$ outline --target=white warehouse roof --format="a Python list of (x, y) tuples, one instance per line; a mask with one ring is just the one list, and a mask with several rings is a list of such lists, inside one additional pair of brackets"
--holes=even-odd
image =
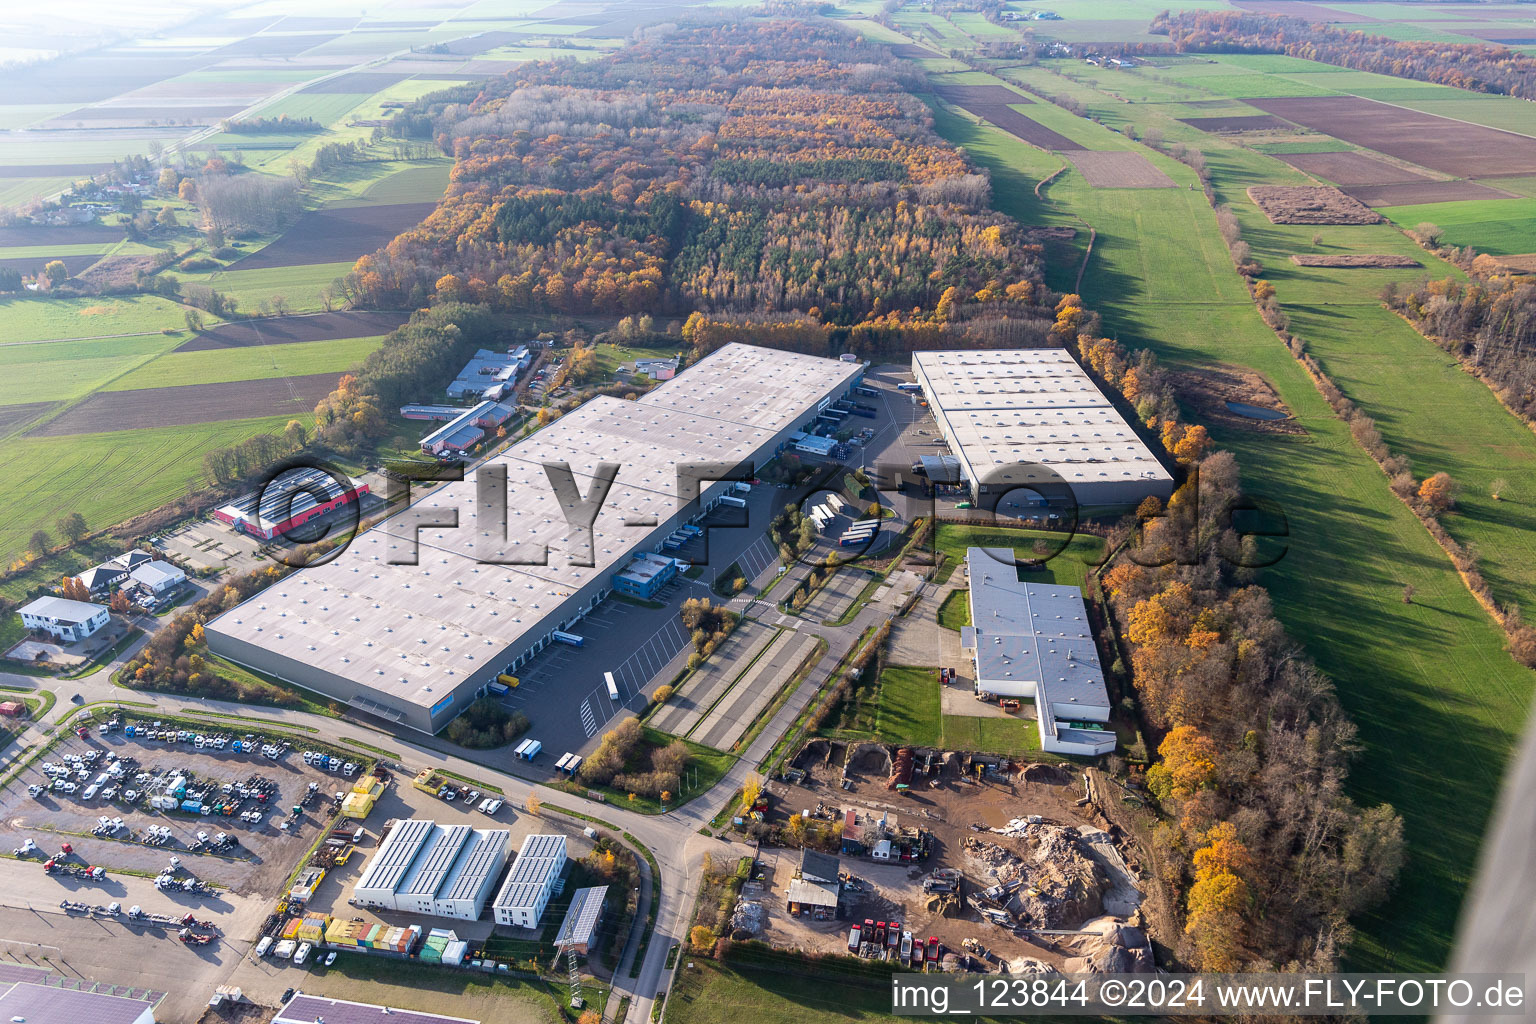
[[(541, 546), (549, 546), (548, 565), (485, 564), (475, 557), (477, 473), (438, 487), (412, 507), (458, 510), (458, 529), (422, 527), (418, 565), (390, 564), (390, 558), (408, 554), (416, 531), (398, 515), (357, 536), (344, 553), (326, 564), (300, 570), (207, 624), (216, 641), (222, 635), (360, 684), (392, 700), (431, 709), (473, 674), (486, 668), (583, 586), (612, 573), (651, 537), (644, 528), (624, 527), (625, 520), (664, 522), (678, 511), (677, 466), (705, 461), (736, 464), (754, 457), (776, 436), (861, 372), (862, 367), (834, 360), (731, 343), (634, 402), (598, 396), (481, 465), (506, 467), (509, 553), (533, 560)], [(593, 528), (593, 567), (571, 564), (576, 544), (543, 466), (567, 462), (583, 495), (589, 494), (599, 462), (617, 463), (621, 467)]]
[[(1060, 348), (914, 352), (912, 365), (915, 378), (921, 384), (937, 424), (965, 466), (969, 481), (997, 479), (1000, 467), (1037, 465), (1048, 468), (1073, 487), (1142, 481), (1149, 485), (1148, 493), (1170, 494), (1173, 478), (1072, 356)], [(1018, 470), (1006, 477), (1013, 484), (1053, 480), (1049, 472)], [(1089, 492), (1088, 504), (1098, 497)]]

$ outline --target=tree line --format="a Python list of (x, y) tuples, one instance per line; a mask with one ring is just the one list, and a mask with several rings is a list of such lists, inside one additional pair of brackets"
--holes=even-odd
[(1364, 71), (1436, 83), (1478, 92), (1536, 100), (1536, 56), (1495, 45), (1398, 40), (1362, 31), (1312, 23), (1303, 18), (1227, 11), (1184, 11), (1174, 14), (1164, 11), (1154, 18), (1149, 32), (1168, 36), (1175, 52), (1253, 52), (1278, 53)]
[(1150, 497), (1110, 540), (1113, 558), (1100, 583), (1129, 648), (1135, 707), (1148, 734), (1158, 738), (1156, 762), (1146, 771), (1146, 785), (1163, 813), (1150, 838), (1160, 882), (1175, 894), (1184, 925), (1177, 956), (1203, 970), (1273, 969), (1334, 970), (1351, 934), (1350, 919), (1386, 898), (1404, 858), (1401, 820), (1389, 805), (1359, 808), (1345, 792), (1356, 731), (1339, 704), (1334, 687), (1275, 618), (1268, 593), (1254, 582), (1254, 542), (1233, 532), (1232, 512), (1243, 499), (1237, 462), (1229, 452), (1213, 451), (1203, 426), (1184, 423), (1165, 372), (1151, 353), (1128, 351), (1117, 341), (1083, 334), (1076, 341), (1088, 371), (1135, 407), (1141, 421), (1180, 463), (1199, 466), (1166, 504)]

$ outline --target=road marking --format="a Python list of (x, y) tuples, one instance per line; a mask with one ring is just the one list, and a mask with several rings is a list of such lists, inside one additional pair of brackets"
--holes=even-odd
[(597, 732), (598, 724), (590, 700), (586, 699), (582, 703), (580, 709), (580, 718), (586, 737), (590, 738)]

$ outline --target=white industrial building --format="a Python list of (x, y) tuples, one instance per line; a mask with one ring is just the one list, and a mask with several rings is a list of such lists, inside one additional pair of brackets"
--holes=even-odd
[(1166, 499), (1173, 491), (1172, 476), (1073, 357), (1061, 348), (1035, 349), (913, 352), (912, 370), (938, 426), (959, 461), (962, 478), (979, 504), (991, 507), (983, 498), (1040, 486), (1041, 496), (1053, 501), (1064, 482), (1079, 506), (1133, 505), (1151, 494)]
[(507, 878), (492, 904), (494, 919), (500, 925), (532, 928), (537, 926), (566, 862), (566, 841), (564, 835), (546, 834), (532, 834), (526, 837)]
[(478, 919), (507, 858), (511, 834), (506, 830), (479, 830), (466, 825), (443, 826), (426, 819), (404, 819), (395, 824), (363, 871), (354, 888), (354, 898), (363, 903), (392, 910), (472, 921)]
[[(629, 565), (636, 552), (656, 551), (680, 526), (700, 518), (726, 495), (731, 483), (703, 481), (697, 495), (679, 494), (679, 467), (714, 464), (750, 472), (773, 456), (862, 379), (863, 365), (731, 343), (634, 401), (598, 396), (483, 463), (461, 482), (442, 484), (410, 507), (360, 535), (334, 560), (292, 574), (206, 624), (209, 648), (217, 654), (401, 725), (436, 733), (504, 673), (515, 673), (563, 630), (569, 631), (613, 590), (612, 576)], [(544, 466), (567, 463), (583, 496), (591, 494), (598, 463), (616, 463), (619, 471), (592, 528), (590, 551), (583, 531), (572, 530)], [(479, 487), (493, 494), (505, 472), (506, 522), (477, 523)], [(476, 550), (488, 546), (501, 550), (494, 564)]]
[(1081, 590), (1077, 587), (1020, 582), (1012, 549), (974, 547), (966, 550), (971, 626), (962, 629), (962, 647), (973, 657), (976, 693), (993, 697), (1029, 698), (1034, 700), (1042, 748), (1048, 752), (1094, 756), (1114, 751), (1116, 734), (1095, 727), (1109, 721), (1111, 707)]
[(48, 972), (28, 969), (0, 980), (0, 1018), (18, 1024), (149, 1024), (155, 1024), (154, 1004), (144, 999), (66, 988), (50, 983)]
[(24, 625), (29, 630), (43, 631), (67, 643), (81, 640), (95, 633), (109, 622), (110, 614), (106, 607), (85, 602), (45, 595), (18, 609)]

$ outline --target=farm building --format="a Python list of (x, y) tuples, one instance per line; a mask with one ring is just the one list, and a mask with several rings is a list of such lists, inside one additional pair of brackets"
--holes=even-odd
[(398, 911), (469, 920), (477, 919), (507, 858), (511, 834), (505, 830), (479, 830), (466, 825), (442, 826), (427, 819), (404, 819), (395, 824), (365, 868), (353, 891), (357, 901)]
[(566, 841), (564, 835), (532, 834), (526, 837), (511, 870), (492, 904), (495, 921), (500, 925), (530, 928), (537, 926), (566, 862)]
[(598, 886), (577, 890), (573, 895), (572, 901), (557, 933), (555, 944), (558, 949), (571, 950), (582, 955), (587, 955), (601, 921), (608, 886)]
[(913, 352), (911, 368), (938, 426), (959, 461), (962, 478), (979, 504), (986, 497), (1038, 488), (1039, 495), (1056, 504), (1133, 505), (1150, 495), (1166, 498), (1173, 492), (1172, 476), (1070, 354), (1060, 349)]
[(837, 857), (807, 849), (802, 851), (801, 865), (796, 871), (789, 885), (787, 895), (787, 911), (794, 915), (810, 915), (820, 918), (836, 917), (841, 885), (839, 876), (840, 864)]
[[(92, 1024), (155, 1024), (154, 1005), (146, 1000), (97, 992), (90, 992), (24, 980), (13, 981), (0, 981), (0, 1019), (29, 1024), (81, 1024), (88, 1021)], [(44, 978), (47, 972), (38, 972)]]
[(49, 596), (36, 599), (19, 609), (24, 626), (29, 630), (45, 631), (65, 642), (74, 642), (92, 635), (108, 623), (110, 616), (108, 608), (90, 603)]
[(529, 364), (532, 358), (528, 346), (524, 345), (503, 354), (484, 349), (477, 351), (446, 389), (448, 397), (458, 400), (478, 398), (498, 400), (510, 394), (518, 376)]
[(678, 573), (678, 563), (676, 559), (650, 552), (638, 552), (624, 570), (613, 575), (613, 586), (616, 591), (645, 599), (651, 598)]
[(426, 454), (442, 456), (451, 453), (461, 453), (484, 438), (487, 432), (496, 429), (513, 416), (513, 407), (492, 401), (485, 401), (467, 410), (461, 410), (460, 414), (421, 439), (420, 448)]
[(1020, 582), (1011, 549), (971, 547), (966, 551), (972, 626), (962, 628), (962, 646), (974, 660), (976, 693), (990, 696), (1033, 699), (1042, 748), (1053, 753), (1097, 755), (1114, 751), (1116, 735), (1086, 723), (1108, 723), (1111, 706), (1080, 588)]
[(479, 1020), (446, 1016), (424, 1012), (342, 1000), (299, 993), (291, 997), (272, 1019), (271, 1024), (371, 1024), (481, 1024)]
[(241, 531), (264, 540), (271, 540), (288, 532), (309, 521), (359, 498), (370, 490), (367, 484), (349, 480), (342, 483), (320, 468), (295, 468), (280, 474), (260, 491), (245, 495), (213, 511), (213, 517)]
[[(505, 673), (514, 675), (562, 630), (568, 631), (613, 591), (612, 576), (642, 551), (658, 552), (674, 531), (705, 516), (727, 493), (730, 482), (702, 480), (694, 493), (678, 493), (679, 467), (702, 464), (734, 466), (749, 474), (862, 379), (861, 365), (732, 343), (723, 347), (633, 402), (604, 396), (592, 399), (465, 474), (464, 480), (440, 485), (409, 509), (360, 534), (336, 559), (296, 572), (206, 624), (210, 648), (219, 655), (346, 703), (353, 709), (428, 733), (436, 732)], [(572, 529), (544, 466), (568, 464), (582, 493), (589, 493), (600, 462), (620, 466), (590, 532)], [(483, 474), (488, 493), (505, 497), (504, 512), (477, 513)], [(462, 527), (431, 525), (449, 518), (450, 510)], [(485, 531), (470, 528), (478, 514)]]

